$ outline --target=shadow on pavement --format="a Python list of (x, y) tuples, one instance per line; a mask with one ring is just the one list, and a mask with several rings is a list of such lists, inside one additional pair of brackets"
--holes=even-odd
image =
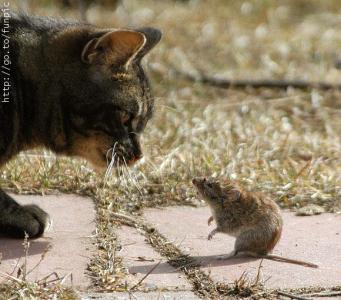
[[(0, 238), (0, 253), (2, 258), (1, 260), (3, 261), (13, 259), (18, 259), (25, 256), (25, 250), (23, 244), (23, 240), (19, 239), (14, 239)], [(47, 241), (42, 241), (41, 239), (39, 240), (30, 240), (29, 243), (28, 256), (44, 253), (48, 248), (51, 242)]]
[[(233, 265), (237, 265), (246, 263), (257, 260), (259, 258), (245, 257), (235, 257), (223, 260), (217, 259), (222, 255), (212, 255), (210, 256), (194, 256), (190, 257), (195, 260), (196, 264), (194, 263), (193, 265), (201, 267), (215, 267)], [(146, 274), (158, 263), (151, 265), (133, 266), (129, 268), (129, 272), (133, 274), (138, 273)], [(170, 272), (169, 269), (168, 264), (169, 263), (165, 262), (160, 264), (155, 270), (153, 270), (152, 274), (162, 274), (167, 273), (180, 272), (179, 268), (174, 271)]]

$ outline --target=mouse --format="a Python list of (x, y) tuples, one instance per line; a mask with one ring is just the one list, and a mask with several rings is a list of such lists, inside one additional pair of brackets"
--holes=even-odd
[(196, 177), (192, 181), (199, 194), (210, 208), (212, 215), (208, 220), (208, 226), (214, 221), (216, 222), (216, 228), (211, 231), (208, 236), (208, 240), (211, 240), (215, 234), (219, 232), (227, 234), (236, 238), (234, 250), (227, 254), (219, 257), (219, 259), (227, 259), (240, 254), (253, 257), (267, 259), (296, 264), (317, 269), (318, 265), (308, 262), (292, 259), (270, 254), (280, 239), (282, 234), (283, 222), (280, 209), (276, 202), (260, 193), (252, 193), (244, 190), (234, 185), (228, 180), (224, 185), (214, 178)]

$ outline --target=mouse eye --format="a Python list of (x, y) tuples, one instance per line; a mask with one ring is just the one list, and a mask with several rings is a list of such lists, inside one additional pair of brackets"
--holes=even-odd
[(207, 183), (207, 185), (210, 189), (211, 188), (213, 187), (212, 183)]

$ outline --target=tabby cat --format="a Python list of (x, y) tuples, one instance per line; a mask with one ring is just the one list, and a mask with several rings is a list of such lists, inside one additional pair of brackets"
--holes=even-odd
[[(161, 35), (159, 30), (152, 28), (144, 28), (132, 30), (103, 29), (87, 24), (41, 17), (35, 17), (13, 13), (9, 17), (4, 15), (0, 19), (3, 33), (1, 48), (1, 61), (9, 53), (11, 62), (1, 74), (1, 84), (11, 85), (9, 91), (1, 95), (0, 110), (0, 167), (21, 151), (43, 146), (58, 154), (83, 157), (99, 168), (107, 168), (107, 152), (115, 146), (115, 154), (128, 164), (132, 164), (142, 156), (139, 137), (152, 115), (154, 103), (147, 78), (140, 63), (141, 59), (159, 42)], [(0, 189), (0, 234), (11, 237), (22, 238), (26, 232), (32, 239), (42, 235), (49, 220), (48, 214), (35, 205), (21, 206)], [(2, 46), (9, 42), (9, 48)]]

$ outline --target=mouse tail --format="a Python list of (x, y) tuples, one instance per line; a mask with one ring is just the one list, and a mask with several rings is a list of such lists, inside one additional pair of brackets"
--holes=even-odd
[(300, 265), (307, 267), (314, 268), (318, 268), (319, 266), (315, 264), (309, 262), (298, 260), (287, 258), (275, 255), (269, 254), (268, 255), (264, 255), (260, 256), (261, 258), (274, 260), (276, 261), (290, 263)]

